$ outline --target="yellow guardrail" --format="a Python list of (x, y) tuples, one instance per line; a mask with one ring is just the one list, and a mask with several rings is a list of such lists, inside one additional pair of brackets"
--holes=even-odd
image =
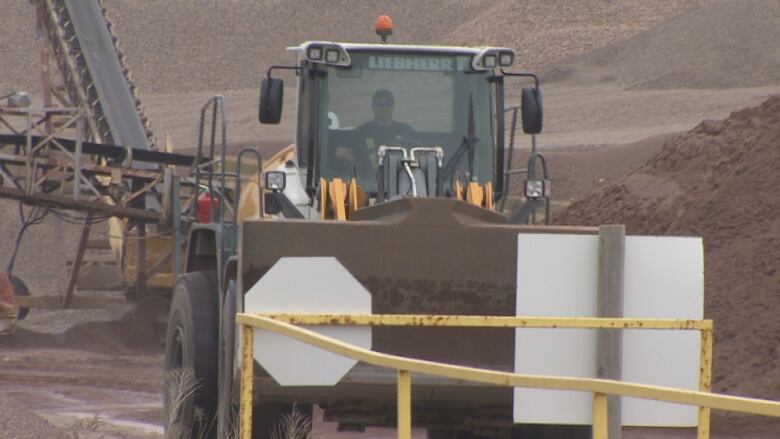
[[(240, 416), (241, 438), (251, 439), (253, 376), (253, 338), (255, 328), (265, 329), (365, 363), (397, 370), (397, 382), (398, 438), (405, 439), (411, 438), (411, 373), (420, 373), (503, 386), (592, 392), (593, 396), (593, 439), (607, 439), (607, 395), (643, 398), (695, 406), (699, 407), (697, 439), (709, 439), (710, 409), (717, 409), (776, 417), (780, 417), (780, 402), (709, 393), (711, 386), (713, 331), (712, 320), (526, 317), (415, 315), (313, 315), (291, 314), (259, 315), (238, 313), (237, 321), (243, 328)], [(437, 326), (462, 327), (606, 329), (699, 330), (701, 335), (699, 391), (600, 379), (519, 374), (452, 365), (391, 355), (360, 348), (295, 325), (385, 326)]]

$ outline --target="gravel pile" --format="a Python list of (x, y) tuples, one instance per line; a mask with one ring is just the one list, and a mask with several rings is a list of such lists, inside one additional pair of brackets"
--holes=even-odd
[(28, 91), (39, 88), (40, 80), (40, 73), (38, 65), (40, 57), (36, 50), (34, 9), (26, 2), (11, 0), (0, 0), (0, 27), (2, 31), (3, 41), (0, 47), (0, 96), (10, 93), (12, 89), (21, 88)]
[(478, 13), (491, 2), (484, 0), (434, 0), (423, 2), (404, 0), (395, 2), (338, 0), (325, 3), (313, 3), (303, 0), (268, 1), (260, 2), (245, 0), (228, 1), (150, 0), (142, 2), (108, 0), (106, 5), (139, 86), (144, 93), (176, 93), (207, 90), (218, 92), (257, 87), (268, 66), (280, 63), (290, 63), (293, 59), (286, 49), (308, 40), (332, 40), (376, 43), (380, 41), (373, 28), (376, 17), (383, 12), (392, 16), (395, 30), (389, 41), (397, 43), (449, 43), (446, 34), (453, 24)]
[[(284, 48), (314, 39), (375, 42), (380, 41), (373, 31), (374, 20), (381, 12), (392, 16), (395, 29), (391, 42), (426, 44), (499, 45), (517, 48), (521, 68), (536, 69), (569, 55), (578, 54), (633, 35), (698, 4), (704, 0), (656, 0), (648, 3), (639, 0), (584, 2), (531, 0), (522, 2), (511, 0), (402, 0), (391, 2), (376, 0), (337, 0), (316, 4), (302, 0), (267, 1), (235, 0), (211, 0), (194, 2), (190, 0), (103, 0), (133, 74), (133, 79), (142, 94), (179, 93), (207, 90), (217, 92), (256, 87), (266, 68), (273, 63), (285, 63), (292, 60)], [(0, 0), (0, 26), (6, 39), (0, 50), (0, 59), (16, 60), (0, 67), (0, 84), (37, 88), (37, 44), (33, 38), (34, 10), (26, 1)]]
[(666, 21), (655, 27), (630, 38), (562, 62), (566, 64), (600, 67), (610, 71), (621, 83), (635, 89), (691, 88), (723, 88), (774, 85), (780, 84), (780, 5), (777, 0), (755, 0), (721, 1), (710, 2)]
[(307, 40), (325, 40), (379, 42), (373, 31), (374, 19), (382, 12), (392, 16), (396, 28), (391, 42), (426, 44), (497, 45), (517, 48), (521, 68), (537, 68), (569, 55), (581, 53), (630, 36), (698, 4), (703, 0), (670, 0), (614, 2), (598, 2), (486, 0), (430, 0), (423, 2), (404, 0), (394, 2), (335, 0), (316, 8), (304, 0), (262, 2), (244, 1), (216, 1), (198, 2), (196, 8), (189, 0), (150, 0), (143, 3), (109, 0), (107, 6), (141, 90), (147, 93), (163, 93), (205, 90), (226, 90), (255, 87), (268, 65), (292, 60), (284, 49)]
[(462, 44), (479, 44), (502, 45), (515, 48), (518, 52), (519, 68), (535, 70), (548, 65), (565, 57), (590, 51), (616, 41), (620, 41), (682, 12), (700, 5), (704, 0), (622, 0), (618, 2), (598, 2), (562, 0), (534, 1), (499, 0), (494, 2), (486, 11), (460, 26), (452, 34), (453, 41)]
[(628, 234), (703, 236), (705, 251), (705, 317), (715, 320), (714, 388), (721, 392), (780, 399), (780, 327), (776, 323), (780, 297), (780, 220), (776, 214), (780, 209), (777, 189), (780, 185), (780, 99), (778, 94), (759, 106), (738, 111), (721, 121), (705, 121), (689, 132), (671, 139), (664, 145), (660, 153), (635, 171), (599, 192), (573, 204), (556, 219), (556, 223), (576, 225), (625, 224)]
[[(25, 282), (33, 295), (44, 294), (57, 294), (65, 289), (68, 277), (65, 259), (74, 259), (81, 228), (61, 221), (56, 226), (50, 214), (42, 224), (28, 227), (25, 232), (14, 265), (13, 272)], [(0, 271), (5, 271), (12, 255), (21, 224), (17, 202), (0, 198)], [(25, 216), (29, 214), (30, 208), (24, 207)], [(31, 315), (36, 314), (38, 310), (31, 310)]]

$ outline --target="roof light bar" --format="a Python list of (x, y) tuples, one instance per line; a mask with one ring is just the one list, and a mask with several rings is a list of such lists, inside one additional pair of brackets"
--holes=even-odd
[(341, 45), (337, 43), (312, 42), (304, 44), (302, 48), (304, 57), (307, 61), (315, 63), (322, 63), (330, 65), (342, 66), (346, 67), (351, 65), (351, 59), (346, 49)]
[(485, 48), (474, 56), (472, 59), (472, 69), (479, 71), (491, 70), (499, 67), (509, 67), (514, 63), (515, 57), (515, 52), (513, 49), (505, 48)]

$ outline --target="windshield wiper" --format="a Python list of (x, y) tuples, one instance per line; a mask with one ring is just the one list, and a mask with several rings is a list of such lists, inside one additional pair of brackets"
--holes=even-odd
[(474, 160), (476, 144), (479, 140), (475, 134), (473, 92), (470, 96), (468, 116), (468, 122), (467, 135), (463, 137), (463, 141), (450, 159), (442, 169), (443, 181), (449, 181), (454, 173), (456, 169), (457, 164), (464, 153), (467, 153), (469, 178), (472, 182), (475, 178), (474, 173)]

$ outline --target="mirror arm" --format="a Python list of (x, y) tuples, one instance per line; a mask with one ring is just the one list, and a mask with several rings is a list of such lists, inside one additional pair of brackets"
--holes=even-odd
[(267, 73), (267, 78), (271, 78), (272, 71), (275, 69), (280, 70), (295, 70), (296, 74), (300, 74), (302, 68), (298, 66), (278, 65), (273, 65), (268, 68)]
[(506, 76), (515, 77), (526, 77), (533, 78), (534, 80), (534, 87), (538, 89), (540, 85), (540, 82), (538, 76), (532, 73), (520, 73), (508, 72), (502, 69), (501, 70), (502, 75)]

